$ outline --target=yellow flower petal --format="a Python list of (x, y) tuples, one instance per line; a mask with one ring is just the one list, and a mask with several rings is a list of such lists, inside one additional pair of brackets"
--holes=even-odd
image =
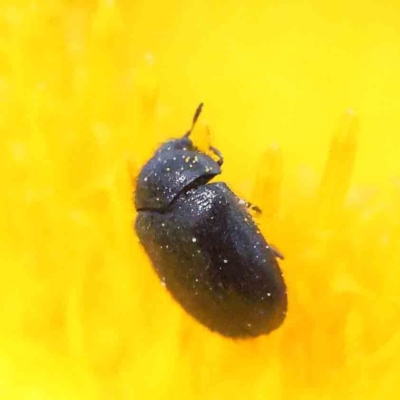
[[(244, 399), (397, 399), (400, 365), (398, 239), (400, 232), (398, 170), (400, 66), (398, 4), (347, 2), (216, 2), (195, 0), (190, 2), (75, 1), (3, 1), (0, 7), (0, 82), (1, 128), (0, 167), (2, 172), (1, 269), (0, 397), (6, 399)], [(135, 215), (132, 199), (135, 179), (141, 166), (162, 140), (181, 135), (189, 128), (193, 110), (203, 100), (207, 106), (193, 134), (202, 149), (211, 141), (225, 156), (223, 179), (239, 194), (264, 210), (258, 221), (268, 240), (286, 256), (281, 263), (288, 286), (289, 310), (285, 324), (273, 334), (256, 340), (233, 342), (212, 333), (185, 314), (161, 285), (137, 240), (132, 225)], [(336, 120), (344, 112), (343, 120), (335, 127)]]

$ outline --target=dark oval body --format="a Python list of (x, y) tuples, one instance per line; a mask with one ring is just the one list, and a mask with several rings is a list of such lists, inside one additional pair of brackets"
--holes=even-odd
[(287, 307), (286, 288), (280, 269), (273, 253), (245, 208), (224, 183), (213, 183), (198, 187), (180, 196), (169, 211), (162, 213), (147, 211), (139, 212), (136, 221), (136, 230), (143, 246), (160, 278), (174, 297), (188, 313), (210, 329), (225, 336), (238, 338), (253, 337), (268, 333), (280, 326), (285, 317)]
[[(204, 163), (205, 167), (198, 166), (197, 173), (193, 173), (193, 165), (186, 155), (179, 164), (172, 147), (176, 146), (179, 152), (186, 151), (195, 156), (197, 151), (191, 143), (187, 149), (187, 135), (182, 139), (169, 142), (161, 146), (139, 175), (136, 201), (137, 215), (135, 226), (138, 237), (158, 275), (177, 302), (193, 317), (211, 330), (232, 338), (248, 338), (266, 334), (279, 327), (285, 319), (287, 308), (286, 286), (274, 252), (269, 246), (251, 217), (245, 204), (223, 183), (207, 183), (211, 178), (220, 173), (219, 165), (208, 156), (198, 152), (197, 162)], [(173, 185), (173, 196), (168, 185), (175, 173), (179, 178)], [(156, 192), (158, 199), (156, 203), (153, 198)], [(186, 144), (182, 151), (181, 140)], [(187, 168), (189, 175), (183, 176)], [(210, 168), (217, 172), (210, 174)]]

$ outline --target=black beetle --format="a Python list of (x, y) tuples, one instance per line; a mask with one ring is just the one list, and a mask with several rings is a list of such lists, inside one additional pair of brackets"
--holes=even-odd
[(248, 338), (266, 334), (279, 327), (285, 319), (287, 308), (286, 286), (276, 258), (281, 256), (266, 241), (258, 229), (248, 210), (249, 204), (238, 198), (224, 182), (209, 183), (210, 180), (221, 173), (222, 154), (212, 146), (209, 151), (218, 157), (218, 161), (196, 148), (189, 137), (202, 108), (200, 103), (193, 119), (192, 128), (181, 138), (168, 141), (160, 146), (152, 157), (143, 167), (138, 177), (135, 198), (135, 205), (137, 212), (135, 227), (138, 237), (158, 275), (173, 296), (188, 313), (211, 330), (232, 338)]

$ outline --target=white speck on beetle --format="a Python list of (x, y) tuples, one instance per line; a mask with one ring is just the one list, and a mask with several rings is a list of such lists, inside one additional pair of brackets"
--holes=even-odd
[(194, 243), (198, 240), (194, 237), (192, 239), (193, 244)]
[(271, 293), (268, 292), (267, 295), (269, 297), (271, 297)]
[(164, 227), (165, 227), (165, 223), (162, 223), (161, 226)]
[(229, 260), (225, 259), (222, 261), (226, 264), (229, 262), (227, 261)]
[(144, 181), (147, 182), (148, 178), (146, 177), (145, 176)]

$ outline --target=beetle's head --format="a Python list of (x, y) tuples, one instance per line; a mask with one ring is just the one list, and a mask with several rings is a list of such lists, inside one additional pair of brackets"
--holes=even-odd
[(181, 138), (168, 141), (161, 145), (156, 151), (152, 158), (145, 164), (138, 177), (135, 198), (135, 205), (137, 210), (164, 210), (184, 191), (195, 186), (205, 184), (217, 175), (221, 174), (221, 167), (223, 160), (219, 151), (211, 147), (210, 151), (219, 158), (216, 162), (209, 154), (204, 153), (195, 147), (190, 137), (191, 132), (204, 105), (200, 104), (195, 113), (191, 129)]

